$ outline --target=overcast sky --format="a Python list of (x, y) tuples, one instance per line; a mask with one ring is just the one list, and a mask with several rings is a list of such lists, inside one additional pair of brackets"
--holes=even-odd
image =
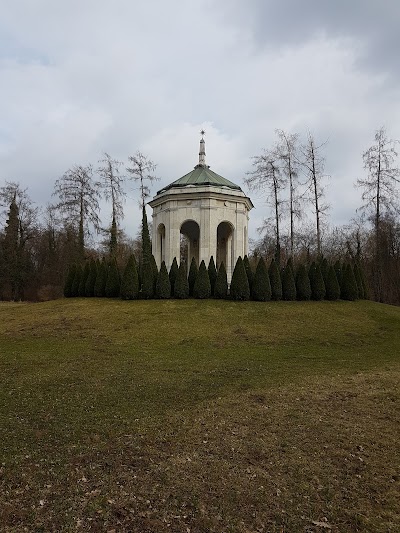
[[(74, 164), (96, 164), (104, 150), (126, 163), (128, 155), (140, 150), (157, 163), (157, 174), (162, 180), (153, 187), (153, 192), (190, 171), (197, 162), (200, 128), (206, 129), (207, 162), (215, 172), (242, 186), (246, 171), (251, 170), (251, 159), (274, 141), (276, 127), (305, 135), (310, 130), (320, 142), (325, 141), (326, 171), (330, 176), (327, 192), (331, 224), (340, 225), (349, 221), (360, 204), (360, 192), (352, 186), (356, 178), (363, 175), (362, 154), (372, 143), (375, 130), (384, 124), (391, 138), (400, 138), (400, 0), (107, 0), (0, 0), (0, 186), (7, 180), (20, 182), (40, 206), (50, 200), (54, 181)], [(254, 236), (267, 210), (262, 200), (251, 194), (256, 209), (250, 213), (250, 235)], [(138, 206), (131, 198), (125, 207), (125, 224), (129, 233), (135, 233), (139, 222)]]

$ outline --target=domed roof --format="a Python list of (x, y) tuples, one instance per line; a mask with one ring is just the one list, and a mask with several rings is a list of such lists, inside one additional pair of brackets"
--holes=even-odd
[(192, 171), (158, 191), (157, 194), (164, 192), (172, 188), (179, 188), (191, 186), (194, 187), (206, 186), (223, 187), (235, 190), (241, 191), (241, 188), (230, 181), (211, 170), (208, 166), (198, 164)]
[(206, 186), (223, 187), (239, 191), (241, 191), (241, 188), (223, 177), (212, 171), (205, 161), (205, 142), (203, 136), (205, 132), (202, 129), (201, 133), (202, 137), (200, 141), (199, 164), (193, 168), (195, 169), (157, 192), (157, 195), (173, 188), (194, 187), (202, 187)]

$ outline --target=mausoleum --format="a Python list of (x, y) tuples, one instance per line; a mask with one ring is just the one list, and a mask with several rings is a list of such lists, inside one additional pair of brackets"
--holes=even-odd
[(185, 235), (188, 249), (187, 257), (189, 265), (193, 256), (199, 265), (203, 259), (207, 265), (212, 255), (218, 267), (223, 260), (226, 268), (229, 282), (237, 258), (248, 254), (248, 228), (249, 212), (254, 206), (239, 186), (212, 171), (206, 163), (204, 131), (200, 141), (199, 161), (192, 171), (160, 190), (149, 203), (153, 210), (152, 249), (158, 268), (164, 260), (168, 270), (175, 256), (179, 265), (181, 254), (181, 238)]

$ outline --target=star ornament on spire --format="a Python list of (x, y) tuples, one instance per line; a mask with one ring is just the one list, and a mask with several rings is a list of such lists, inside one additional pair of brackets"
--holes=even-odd
[(205, 134), (205, 130), (203, 128), (200, 132), (200, 133), (203, 138)]

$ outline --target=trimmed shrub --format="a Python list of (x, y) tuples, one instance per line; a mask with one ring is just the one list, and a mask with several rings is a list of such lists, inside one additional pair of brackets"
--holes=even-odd
[(168, 272), (164, 261), (163, 260), (158, 275), (156, 285), (156, 298), (163, 299), (169, 299), (171, 296), (171, 284), (169, 278)]
[(175, 281), (177, 277), (179, 268), (178, 266), (176, 257), (174, 257), (170, 270), (169, 274), (169, 278), (171, 286), (171, 293), (173, 296), (174, 292), (174, 287)]
[(120, 277), (118, 268), (115, 258), (110, 263), (108, 271), (107, 279), (105, 289), (105, 297), (112, 298), (120, 296)]
[(233, 300), (249, 300), (250, 296), (250, 291), (248, 279), (242, 258), (239, 256), (236, 263), (233, 273), (230, 288), (230, 298)]
[(357, 287), (358, 291), (358, 297), (359, 299), (363, 299), (365, 298), (364, 293), (364, 289), (359, 267), (357, 261), (354, 265), (353, 269)]
[(76, 264), (73, 264), (69, 266), (69, 267), (64, 286), (64, 296), (67, 297), (71, 297), (72, 295), (72, 288), (76, 271)]
[(271, 299), (271, 287), (268, 272), (265, 261), (262, 257), (260, 257), (256, 269), (253, 281), (252, 288), (252, 298), (257, 301), (267, 301)]
[(71, 297), (75, 297), (79, 296), (79, 290), (81, 279), (83, 275), (83, 270), (81, 265), (79, 263), (76, 268), (75, 273), (74, 280), (72, 284)]
[(189, 296), (193, 296), (193, 292), (194, 286), (198, 273), (198, 269), (196, 261), (194, 257), (193, 257), (191, 261), (188, 277), (189, 291)]
[(156, 290), (156, 285), (158, 278), (159, 271), (158, 270), (156, 261), (153, 255), (151, 253), (150, 260), (152, 268), (153, 275), (154, 291), (154, 295)]
[(214, 297), (218, 299), (227, 299), (228, 290), (227, 275), (225, 267), (222, 261), (219, 267), (215, 284), (214, 289)]
[(329, 266), (328, 262), (326, 258), (323, 258), (321, 262), (320, 263), (320, 268), (322, 276), (324, 281), (325, 287), (326, 287), (327, 282), (328, 278)]
[(178, 270), (178, 274), (174, 286), (174, 297), (178, 299), (187, 299), (189, 296), (189, 288), (188, 279), (186, 275), (186, 270), (184, 262), (181, 262)]
[(101, 262), (97, 272), (97, 276), (94, 288), (94, 295), (97, 297), (104, 297), (105, 295), (105, 288), (107, 280), (108, 271), (108, 267), (106, 263), (104, 257), (102, 261), (103, 262)]
[(320, 266), (317, 264), (313, 263), (314, 267), (310, 276), (311, 292), (311, 299), (318, 301), (324, 299), (326, 292), (325, 285), (321, 271)]
[(90, 270), (89, 275), (86, 282), (85, 289), (85, 295), (88, 297), (93, 297), (94, 295), (94, 288), (97, 276), (97, 268), (96, 261), (92, 259), (90, 262)]
[(139, 294), (139, 281), (138, 277), (137, 266), (135, 258), (132, 253), (129, 258), (123, 273), (121, 284), (120, 292), (120, 296), (122, 299), (129, 300), (137, 299)]
[(211, 294), (211, 286), (208, 271), (206, 266), (204, 260), (202, 260), (199, 268), (197, 277), (194, 285), (193, 292), (193, 296), (198, 299), (205, 299), (210, 298)]
[(214, 290), (215, 284), (217, 277), (217, 271), (213, 257), (211, 255), (208, 267), (208, 274), (210, 282), (211, 290), (211, 296), (214, 296)]
[(247, 255), (245, 255), (243, 259), (243, 263), (245, 268), (248, 280), (250, 290), (250, 294), (252, 291), (252, 286), (254, 278), (254, 274), (252, 269)]
[(292, 258), (291, 257), (287, 260), (286, 267), (286, 268), (290, 268), (292, 271), (293, 277), (295, 277), (295, 272)]
[(309, 276), (305, 265), (300, 265), (297, 272), (296, 279), (296, 294), (297, 300), (306, 301), (310, 300), (311, 296), (311, 286)]
[(78, 291), (78, 295), (81, 297), (85, 297), (86, 295), (86, 283), (90, 273), (90, 264), (87, 260), (84, 266), (83, 273), (81, 277)]
[(339, 283), (340, 291), (341, 293), (342, 291), (342, 268), (343, 268), (339, 260), (337, 260), (334, 265), (334, 268), (338, 283)]
[(357, 299), (358, 293), (357, 285), (352, 266), (348, 263), (343, 269), (342, 282), (341, 295), (342, 299), (352, 301)]
[(276, 260), (272, 259), (268, 272), (270, 281), (271, 291), (271, 298), (276, 301), (282, 299), (282, 286), (280, 274), (278, 266)]
[(141, 287), (140, 296), (143, 299), (152, 299), (154, 296), (154, 268), (151, 261), (151, 256), (143, 256), (142, 265), (142, 269), (141, 273), (142, 277), (142, 283)]
[(292, 269), (290, 265), (285, 267), (283, 271), (282, 278), (282, 293), (283, 299), (287, 301), (296, 300), (296, 286), (294, 277)]
[(328, 271), (326, 286), (326, 300), (338, 300), (340, 297), (340, 288), (333, 265), (330, 265)]

